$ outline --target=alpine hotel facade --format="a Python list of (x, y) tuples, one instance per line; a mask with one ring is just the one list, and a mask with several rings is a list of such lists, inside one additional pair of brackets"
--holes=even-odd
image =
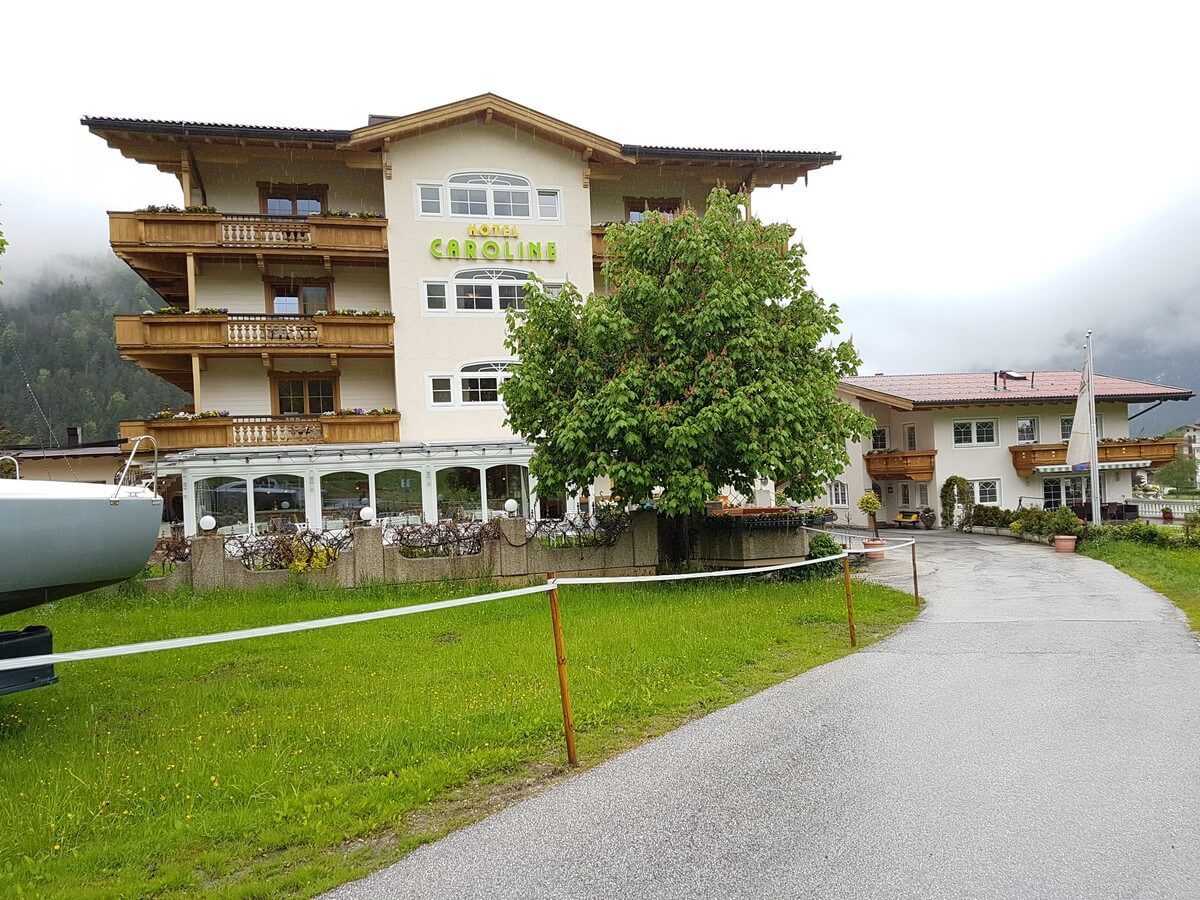
[(178, 177), (183, 207), (109, 213), (112, 249), (167, 301), (169, 309), (115, 321), (120, 354), (193, 394), (192, 408), (161, 418), (121, 423), (122, 438), (151, 434), (164, 454), (168, 507), (191, 535), (205, 514), (225, 533), (303, 523), (312, 528), (342, 527), (369, 504), (379, 517), (403, 521), (491, 517), (512, 498), (527, 516), (572, 512), (578, 499), (538, 496), (528, 477), (529, 448), (506, 428), (498, 390), (513, 362), (504, 349), (506, 310), (522, 308), (524, 283), (534, 274), (552, 287), (570, 281), (584, 294), (603, 290), (604, 229), (609, 223), (637, 221), (648, 209), (670, 214), (688, 204), (702, 210), (708, 193), (717, 184), (737, 190), (792, 184), (839, 158), (836, 153), (668, 148), (620, 144), (490, 93), (410, 115), (372, 118), (351, 132), (88, 117), (82, 124), (125, 156)]

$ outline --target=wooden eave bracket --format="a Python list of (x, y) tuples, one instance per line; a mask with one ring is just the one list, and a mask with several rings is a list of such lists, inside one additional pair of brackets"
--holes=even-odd
[(329, 358), (330, 358), (331, 369), (338, 369), (338, 355), (335, 353), (331, 353)]
[(261, 352), (261, 360), (264, 367), (268, 370), (272, 369), (271, 362), (271, 358), (268, 352)]

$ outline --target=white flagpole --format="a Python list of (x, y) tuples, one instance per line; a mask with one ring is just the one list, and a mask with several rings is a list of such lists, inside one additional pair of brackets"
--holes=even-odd
[(1101, 523), (1100, 508), (1100, 478), (1099, 473), (1097, 420), (1094, 385), (1094, 371), (1092, 341), (1092, 330), (1087, 331), (1086, 342), (1087, 389), (1090, 438), (1089, 447), (1090, 455), (1089, 464), (1092, 522), (1097, 525)]

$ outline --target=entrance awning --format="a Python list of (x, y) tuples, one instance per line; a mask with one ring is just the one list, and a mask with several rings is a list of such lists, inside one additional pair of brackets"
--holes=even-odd
[[(1150, 469), (1152, 464), (1150, 460), (1121, 460), (1123, 461), (1101, 462), (1098, 467), (1100, 471), (1131, 469)], [(1044, 465), (1034, 467), (1034, 472), (1041, 474), (1068, 474), (1081, 475), (1088, 474), (1086, 470), (1076, 471), (1066, 464), (1060, 465)]]

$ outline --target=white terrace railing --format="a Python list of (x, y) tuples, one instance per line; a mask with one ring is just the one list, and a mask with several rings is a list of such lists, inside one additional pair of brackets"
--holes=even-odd
[(221, 244), (238, 246), (293, 246), (306, 247), (312, 245), (312, 231), (307, 219), (284, 217), (225, 214), (221, 222)]
[(236, 447), (249, 447), (314, 443), (323, 443), (323, 430), (320, 420), (316, 417), (281, 417), (267, 416), (259, 417), (239, 416), (233, 418), (230, 428), (231, 444)]
[(1161, 518), (1164, 507), (1170, 508), (1175, 519), (1181, 521), (1185, 515), (1200, 512), (1200, 500), (1175, 499), (1169, 496), (1159, 499), (1151, 499), (1136, 497), (1130, 501), (1138, 506), (1139, 516), (1145, 518)]
[(317, 324), (310, 317), (294, 316), (229, 314), (227, 325), (227, 341), (232, 346), (314, 345), (318, 344), (319, 333)]

